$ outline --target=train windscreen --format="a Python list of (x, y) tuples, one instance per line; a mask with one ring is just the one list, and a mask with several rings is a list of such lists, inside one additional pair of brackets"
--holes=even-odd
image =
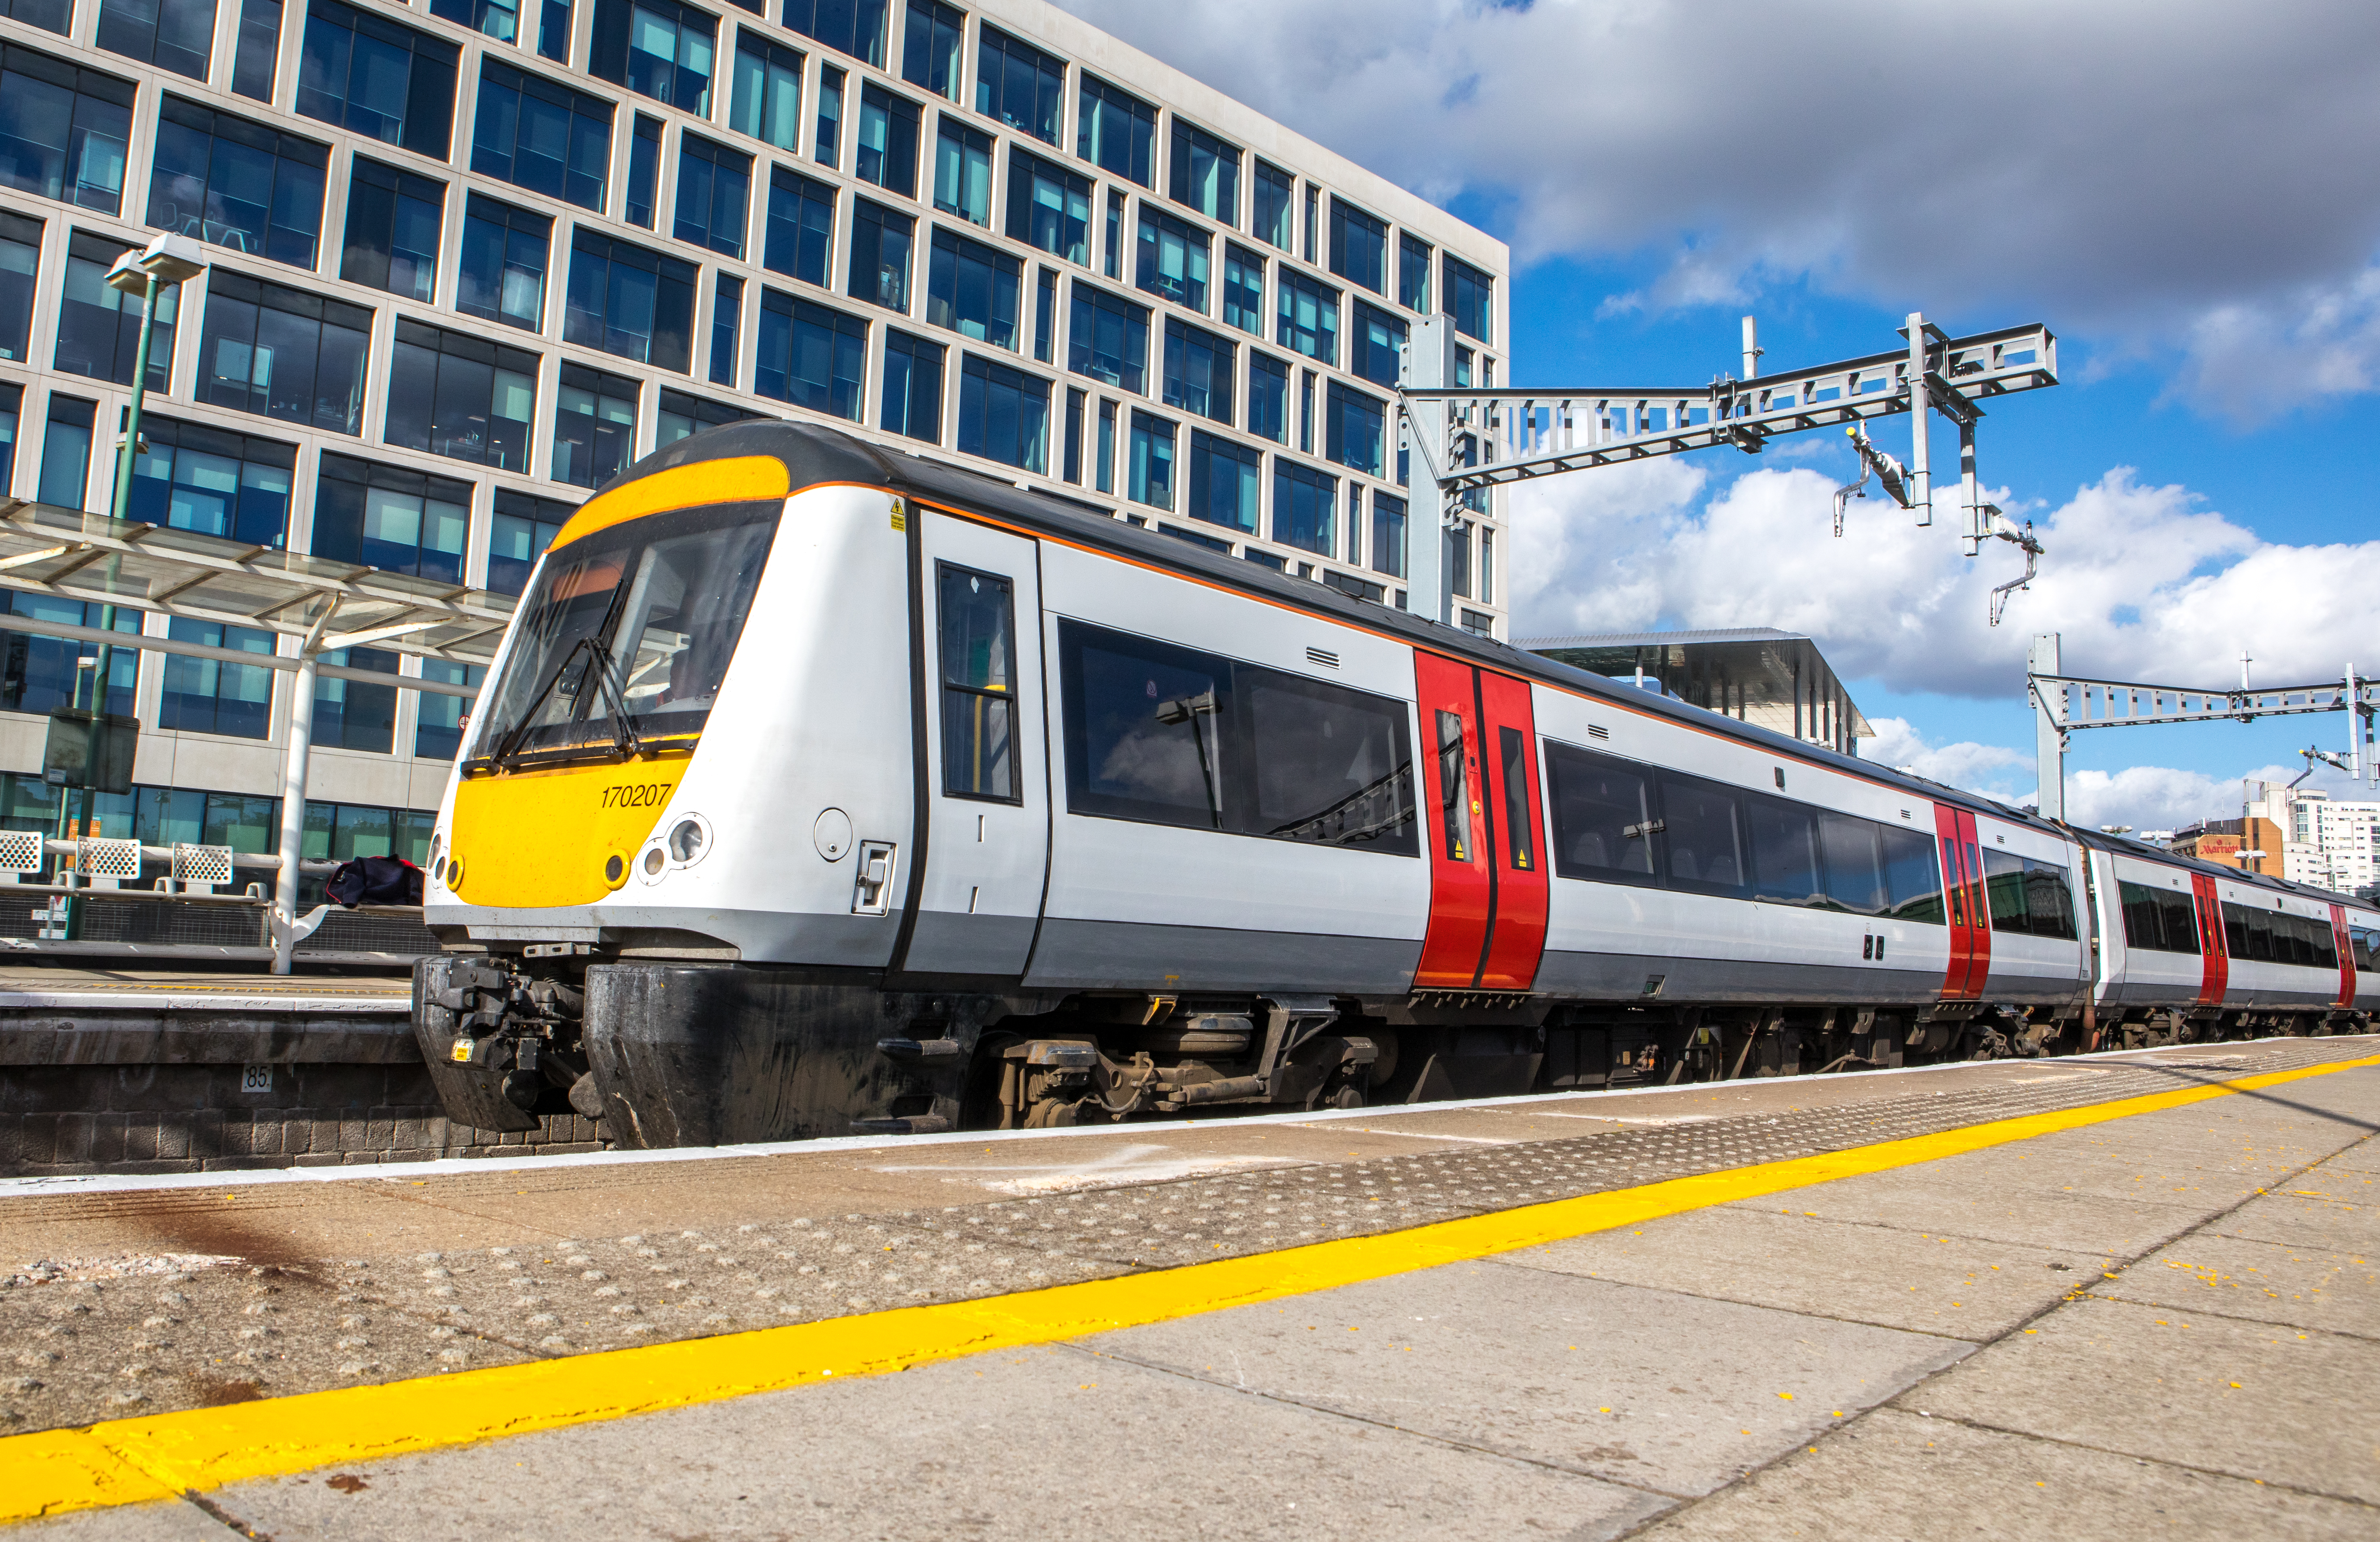
[(471, 768), (634, 752), (665, 743), (681, 748), (702, 730), (740, 638), (783, 505), (771, 501), (653, 515), (595, 531), (550, 554), (522, 607), (509, 658), (488, 699), (492, 704), (476, 739)]

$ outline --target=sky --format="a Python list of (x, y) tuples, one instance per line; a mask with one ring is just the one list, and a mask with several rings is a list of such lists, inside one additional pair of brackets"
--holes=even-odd
[[(1512, 383), (1533, 387), (1696, 385), (1739, 367), (1741, 316), (1755, 315), (1771, 372), (1892, 349), (1911, 310), (1957, 335), (2039, 321), (2058, 334), (2061, 384), (1992, 406), (1980, 431), (1979, 472), (2001, 508), (2034, 524), (2046, 551), (2039, 577), (1989, 626), (1987, 589), (2022, 571), (2013, 547), (1961, 555), (1957, 511), (1939, 499), (1930, 530), (1881, 497), (1852, 502), (1845, 539), (1831, 538), (1831, 493), (1858, 472), (1839, 433), (1796, 435), (1751, 458), (1731, 448), (1552, 479), (1512, 494), (1513, 635), (1767, 625), (1814, 636), (1878, 732), (1862, 755), (2016, 801), (2036, 789), (2023, 661), (2034, 632), (2058, 632), (2070, 674), (2192, 686), (2256, 684), (2312, 684), (2380, 667), (2380, 528), (2369, 466), (2380, 433), (2380, 6), (2366, 0), (1966, 0), (1961, 4), (1630, 0), (1058, 0), (1065, 7), (1490, 231), (1512, 246)], [(2295, 778), (2307, 746), (2345, 747), (2343, 715), (2076, 733), (2068, 758), (2068, 814), (2078, 822), (2159, 829), (2240, 813), (2241, 778)], [(1937, 418), (1932, 461), (1956, 468), (1955, 433)], [(1909, 420), (1894, 418), (1875, 437), (1907, 460)], [(2326, 768), (2306, 784), (2357, 795)]]

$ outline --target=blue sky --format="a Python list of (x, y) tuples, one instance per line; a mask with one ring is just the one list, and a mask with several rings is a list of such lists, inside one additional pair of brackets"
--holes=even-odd
[[(2011, 798), (2033, 792), (2033, 724), (2022, 697), (2025, 640), (2034, 628), (2062, 632), (2070, 671), (2191, 686), (2234, 682), (2244, 646), (2263, 684), (2311, 683), (2353, 662), (2379, 672), (2380, 540), (2368, 474), (2380, 356), (2380, 6), (2335, 0), (1972, 0), (1958, 6), (1826, 0), (1714, 9), (1704, 0), (1218, 0), (1162, 8), (1134, 0), (1060, 0), (1092, 21), (1502, 237), (1512, 246), (1512, 380), (1528, 385), (1694, 384), (1737, 365), (1740, 316), (1756, 314), (1771, 369), (1885, 351), (1912, 308), (1953, 334), (2039, 320), (2060, 335), (2062, 385), (1996, 407), (1983, 428), (1981, 471), (2004, 508), (2037, 521), (2047, 551), (2040, 580), (1989, 628), (1985, 593), (2022, 566), (2010, 548), (1961, 559), (1953, 522), (1920, 533), (1880, 499), (1853, 504), (1849, 539), (1827, 534), (1832, 487), (1855, 470), (1839, 435), (1560, 479), (1512, 494), (1511, 595), (1518, 633), (1770, 624), (1815, 636), (1882, 733), (1864, 751)], [(2240, 776), (2299, 770), (2298, 748), (2344, 740), (2341, 718), (2081, 734), (2070, 758), (2069, 806), (2078, 820), (2151, 828), (2237, 813)], [(1876, 435), (1904, 454), (1905, 418)], [(1937, 467), (1954, 456), (1953, 436), (1937, 432)]]

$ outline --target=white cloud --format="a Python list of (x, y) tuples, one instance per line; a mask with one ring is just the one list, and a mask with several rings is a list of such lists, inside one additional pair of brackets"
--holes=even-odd
[(2020, 779), (2028, 781), (2033, 757), (2015, 749), (1969, 740), (1935, 747), (1904, 718), (1890, 717), (1870, 720), (1876, 735), (1859, 744), (1861, 758), (1950, 785), (2010, 796), (2006, 771), (2016, 771)]
[(1504, 200), (1522, 260), (1560, 253), (1653, 259), (1667, 270), (1622, 308), (1731, 304), (1772, 281), (1796, 279), (1958, 324), (1990, 324), (2023, 311), (2124, 352), (2185, 358), (2180, 385), (2195, 401), (2245, 421), (2374, 386), (2380, 354), (2374, 321), (2380, 222), (2380, 6), (2325, 0), (2167, 0), (2159, 5), (2019, 0), (1964, 6), (1884, 6), (1855, 0), (1713, 8), (1682, 0), (1549, 0), (1497, 6), (1468, 0), (1223, 0), (1167, 7), (1130, 0), (1061, 0), (1081, 15), (1430, 197)]
[(2374, 664), (2370, 596), (2380, 591), (2380, 540), (2318, 546), (2274, 544), (2202, 505), (2184, 487), (2143, 485), (2118, 467), (2039, 519), (2038, 534), (2047, 552), (2033, 588), (2011, 596), (2002, 626), (1988, 625), (1988, 589), (2022, 571), (2014, 548), (1991, 541), (1974, 560), (1960, 555), (1956, 508), (1941, 497), (1930, 529), (1881, 498), (1851, 502), (1844, 540), (1828, 540), (1834, 477), (1808, 467), (1750, 472), (1714, 491), (1702, 471), (1648, 466), (1524, 485), (1513, 492), (1512, 524), (1530, 558), (1513, 575), (1516, 637), (1669, 626), (1772, 625), (1815, 637), (1840, 674), (1901, 691), (2013, 699), (2022, 694), (2025, 656), (2034, 630), (2062, 634), (2064, 669), (2075, 674), (2215, 688), (2236, 682), (2243, 648), (2261, 684), (2308, 684), (2336, 677), (2348, 662)]

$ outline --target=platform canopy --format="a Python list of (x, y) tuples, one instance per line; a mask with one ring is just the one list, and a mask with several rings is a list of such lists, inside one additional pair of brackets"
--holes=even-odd
[[(102, 514), (0, 497), (0, 588), (254, 628), (316, 641), (317, 649), (372, 646), (468, 664), (488, 663), (516, 605), (512, 596), (164, 527), (114, 519)], [(21, 630), (15, 618), (0, 617), (0, 626)]]
[(1855, 755), (1857, 739), (1876, 735), (1811, 638), (1772, 628), (1596, 634), (1515, 640), (1518, 648), (1600, 675), (1634, 680), (1690, 703), (1808, 742)]

